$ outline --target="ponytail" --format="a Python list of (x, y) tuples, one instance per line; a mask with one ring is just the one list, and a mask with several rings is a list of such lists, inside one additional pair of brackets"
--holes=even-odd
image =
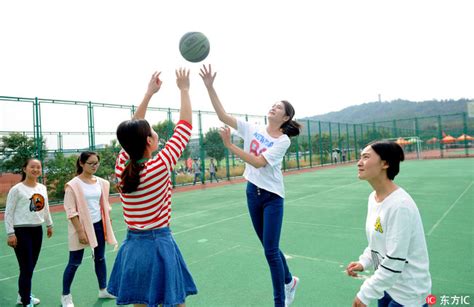
[(285, 122), (281, 127), (283, 133), (287, 135), (289, 137), (297, 136), (300, 134), (301, 124), (293, 120), (288, 120), (290, 121)]
[(117, 187), (121, 193), (131, 193), (137, 190), (138, 186), (140, 183), (140, 172), (144, 167), (144, 163), (137, 163), (140, 161), (129, 160), (121, 176), (121, 184)]
[(289, 116), (289, 120), (284, 123), (280, 126), (280, 128), (284, 134), (285, 134), (289, 137), (297, 136), (300, 134), (301, 124), (293, 120), (294, 115), (295, 111), (293, 107), (288, 101), (284, 100), (280, 101), (284, 104), (285, 108), (285, 112), (286, 116)]
[(148, 122), (142, 119), (133, 119), (122, 122), (118, 127), (116, 134), (117, 134), (117, 138), (120, 144), (129, 156), (129, 160), (126, 163), (125, 168), (121, 175), (121, 181), (116, 188), (122, 193), (131, 193), (136, 191), (140, 183), (140, 173), (144, 166), (144, 160), (142, 160), (144, 154), (147, 146), (147, 137), (152, 135), (151, 132), (151, 128)]

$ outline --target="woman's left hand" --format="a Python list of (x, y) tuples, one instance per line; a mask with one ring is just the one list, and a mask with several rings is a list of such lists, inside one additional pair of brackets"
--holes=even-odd
[(356, 296), (354, 299), (352, 306), (355, 307), (364, 307), (368, 306), (366, 305)]
[(152, 95), (159, 91), (160, 87), (161, 89), (162, 82), (159, 77), (161, 73), (162, 72), (155, 72), (152, 76), (149, 82), (147, 92), (150, 95)]
[(225, 147), (229, 148), (230, 147), (232, 143), (231, 142), (231, 135), (230, 128), (226, 126), (227, 127), (222, 127), (219, 132)]
[(47, 237), (50, 238), (52, 237), (53, 233), (53, 227), (48, 227), (47, 230)]

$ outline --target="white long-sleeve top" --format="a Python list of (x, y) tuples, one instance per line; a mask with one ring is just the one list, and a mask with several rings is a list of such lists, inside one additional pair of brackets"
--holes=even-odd
[(37, 183), (35, 187), (30, 187), (20, 182), (11, 188), (8, 194), (6, 203), (4, 219), (7, 235), (11, 235), (15, 233), (14, 228), (16, 226), (29, 227), (41, 225), (46, 221), (47, 226), (51, 227), (53, 223), (49, 209), (47, 190), (43, 184)]
[(422, 221), (417, 206), (409, 194), (403, 188), (399, 188), (379, 203), (375, 199), (375, 191), (370, 194), (368, 202), (368, 212), (366, 222), (366, 234), (369, 243), (363, 254), (359, 257), (359, 261), (365, 269), (372, 265), (375, 273), (363, 283), (357, 296), (366, 306), (373, 300), (382, 298), (385, 290), (395, 301), (405, 306), (422, 306), (431, 290), (431, 277), (429, 271), (429, 260)]

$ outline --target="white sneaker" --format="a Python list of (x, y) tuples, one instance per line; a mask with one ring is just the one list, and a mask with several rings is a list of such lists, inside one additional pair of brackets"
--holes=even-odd
[[(30, 304), (36, 305), (40, 303), (40, 299), (37, 298), (32, 295), (30, 295)], [(15, 304), (22, 305), (21, 298), (21, 297), (18, 293), (17, 299), (17, 303)]]
[(61, 303), (62, 307), (74, 307), (74, 304), (72, 298), (72, 294), (67, 294), (69, 295), (61, 295)]
[(106, 288), (105, 289), (99, 290), (98, 296), (99, 298), (110, 299), (116, 299), (116, 297), (108, 292)]
[(298, 286), (299, 282), (299, 278), (295, 276), (293, 276), (291, 283), (285, 284), (285, 306), (287, 306), (291, 305), (294, 300), (297, 286)]

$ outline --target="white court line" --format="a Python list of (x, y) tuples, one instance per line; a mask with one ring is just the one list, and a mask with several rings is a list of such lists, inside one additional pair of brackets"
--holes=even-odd
[(328, 224), (310, 223), (304, 222), (288, 221), (284, 221), (284, 223), (297, 224), (302, 225), (315, 226), (319, 226), (337, 228), (344, 229), (361, 230), (365, 230), (365, 228), (361, 228), (342, 226), (332, 225)]
[[(242, 201), (231, 201), (229, 202), (221, 203), (216, 207), (204, 210), (198, 211), (188, 214), (172, 218), (173, 221), (184, 217), (194, 216), (195, 215), (205, 213), (209, 211), (224, 209), (234, 207), (238, 207), (241, 205), (233, 205), (233, 204), (241, 202)], [(42, 250), (49, 249), (47, 248), (55, 247), (68, 244), (67, 240), (66, 242), (58, 243), (50, 245), (45, 245), (40, 249)], [(114, 233), (126, 231), (128, 228), (126, 227), (114, 230)], [(0, 256), (0, 259), (8, 257), (15, 256), (15, 253), (10, 253), (12, 254), (8, 254)]]
[[(63, 243), (58, 243), (50, 245), (43, 245), (41, 249), (41, 251), (45, 249), (46, 249), (59, 246), (62, 245), (68, 244), (68, 242), (61, 242)], [(13, 256), (16, 254), (14, 253), (10, 253), (12, 254), (8, 254), (0, 256), (0, 259)]]
[(188, 232), (194, 230), (202, 228), (219, 223), (233, 219), (238, 218), (242, 216), (246, 215), (249, 213), (244, 213), (235, 216), (223, 219), (206, 224), (205, 224), (191, 228), (177, 232), (174, 232), (173, 235), (177, 235)]
[(285, 253), (285, 255), (286, 255), (290, 256), (294, 258), (298, 258), (308, 260), (320, 262), (325, 262), (330, 263), (332, 264), (343, 265), (343, 263), (331, 260), (324, 259), (312, 257), (300, 255), (292, 254)]
[[(324, 262), (334, 264), (340, 265), (338, 266), (344, 265), (343, 263), (332, 260), (323, 259), (319, 258), (300, 255), (289, 253), (284, 253), (285, 256), (288, 256), (292, 258), (296, 258), (313, 261), (320, 262)], [(263, 252), (262, 251), (262, 249), (249, 246), (241, 246), (242, 248), (246, 248), (246, 249), (255, 251), (259, 253)], [(287, 257), (286, 257), (287, 259), (289, 258)]]
[(217, 252), (213, 254), (206, 256), (203, 258), (202, 259), (187, 263), (188, 266), (195, 264), (196, 264), (210, 258), (235, 249), (239, 247), (240, 247), (240, 245), (237, 245), (233, 246)]
[[(198, 226), (188, 229), (175, 233), (173, 233), (174, 236), (191, 231), (197, 229), (203, 228), (208, 226), (226, 221), (240, 217), (244, 215), (248, 215), (245, 213), (239, 215), (223, 219), (213, 222)], [(39, 272), (46, 270), (47, 270), (60, 266), (64, 266), (68, 263), (61, 263), (63, 264), (59, 264), (47, 267), (42, 268), (34, 271), (34, 273)], [(13, 276), (7, 277), (0, 279), (0, 282), (12, 279), (12, 278), (16, 278), (19, 276), (17, 275)], [(106, 251), (106, 253), (115, 252), (112, 250), (108, 251)], [(93, 257), (89, 256), (84, 258), (84, 259), (88, 259)], [(235, 248), (238, 246), (235, 246), (231, 248)], [(226, 250), (222, 251), (223, 252)]]
[[(55, 265), (41, 268), (33, 271), (35, 273), (48, 270), (57, 267), (62, 266), (65, 268), (67, 264), (68, 263), (61, 263)], [(8, 280), (19, 277), (19, 275), (13, 275), (15, 276), (11, 276), (3, 278), (0, 279), (0, 282)], [(92, 259), (92, 256), (87, 256), (82, 259)], [(114, 250), (110, 250), (105, 252), (106, 254), (109, 253), (114, 252)]]
[(314, 195), (321, 193), (329, 192), (342, 188), (363, 182), (361, 181), (358, 181), (348, 184), (335, 187), (330, 189), (318, 191), (318, 192), (307, 194), (304, 196), (298, 198), (287, 200), (285, 200), (285, 204), (292, 202), (298, 201), (304, 199), (311, 197), (314, 197)]
[(471, 181), (471, 183), (469, 185), (454, 202), (444, 213), (441, 217), (430, 230), (427, 234), (427, 236), (430, 236), (433, 232), (440, 224), (442, 221), (454, 207), (457, 203), (464, 195), (470, 188), (473, 185), (474, 181)]

